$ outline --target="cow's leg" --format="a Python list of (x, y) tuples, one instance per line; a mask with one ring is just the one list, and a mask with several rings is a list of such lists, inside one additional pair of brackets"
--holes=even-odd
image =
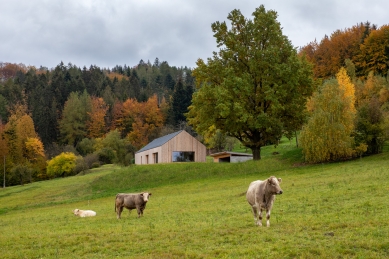
[(258, 215), (258, 219), (257, 224), (258, 226), (262, 226), (262, 208), (259, 208)]
[(260, 208), (259, 210), (258, 206), (254, 205), (253, 207), (252, 205), (252, 209), (254, 217), (254, 221), (256, 225), (261, 226), (262, 224), (261, 222), (262, 218)]
[(271, 211), (272, 210), (268, 209), (266, 211), (267, 227), (270, 227), (270, 217)]
[(140, 206), (136, 206), (137, 211), (138, 215), (138, 217), (139, 219), (142, 213), (141, 208)]
[(119, 205), (116, 209), (117, 213), (117, 219), (120, 219), (121, 218), (121, 214), (123, 210), (124, 207), (120, 206)]

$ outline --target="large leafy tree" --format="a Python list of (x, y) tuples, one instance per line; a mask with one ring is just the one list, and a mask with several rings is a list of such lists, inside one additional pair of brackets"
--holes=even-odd
[(231, 23), (230, 30), (225, 22), (216, 22), (211, 25), (220, 51), (213, 53), (213, 58), (208, 58), (207, 64), (200, 58), (197, 62), (197, 68), (193, 71), (196, 81), (198, 91), (194, 93), (188, 116), (189, 122), (197, 132), (204, 134), (213, 126), (225, 133), (238, 139), (244, 145), (252, 150), (254, 160), (261, 159), (260, 150), (262, 146), (272, 143), (277, 143), (283, 133), (290, 135), (302, 125), (304, 117), (306, 98), (312, 94), (313, 88), (312, 69), (304, 57), (300, 59), (296, 50), (286, 36), (283, 35), (281, 26), (277, 19), (277, 13), (272, 10), (266, 11), (263, 4), (253, 12), (253, 20), (246, 19), (239, 10), (234, 10), (227, 16)]

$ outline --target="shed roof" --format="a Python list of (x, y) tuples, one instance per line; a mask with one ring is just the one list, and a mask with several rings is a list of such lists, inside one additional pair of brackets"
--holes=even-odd
[(166, 143), (167, 142), (171, 139), (173, 138), (183, 131), (184, 130), (180, 130), (180, 131), (169, 134), (159, 138), (155, 139), (145, 146), (135, 153), (137, 153), (141, 152), (154, 148), (159, 147)]
[(226, 155), (239, 156), (251, 156), (251, 157), (254, 155), (247, 153), (232, 152), (226, 151), (224, 151), (222, 152), (210, 154), (210, 156), (215, 157)]

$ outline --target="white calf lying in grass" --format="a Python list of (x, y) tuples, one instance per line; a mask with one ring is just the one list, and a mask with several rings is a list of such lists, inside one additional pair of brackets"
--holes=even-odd
[(86, 217), (92, 216), (96, 216), (96, 212), (91, 210), (85, 210), (75, 209), (73, 212), (75, 216)]

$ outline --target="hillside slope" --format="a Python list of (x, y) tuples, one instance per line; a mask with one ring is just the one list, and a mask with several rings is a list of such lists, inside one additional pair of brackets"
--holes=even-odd
[[(86, 175), (30, 184), (0, 190), (0, 248), (6, 258), (111, 258), (115, 257), (136, 258), (258, 258), (262, 257), (303, 258), (387, 258), (389, 254), (389, 227), (387, 223), (389, 216), (388, 204), (389, 196), (389, 152), (348, 162), (305, 166), (294, 166), (294, 150), (281, 148), (278, 155), (268, 155), (262, 160), (236, 164), (199, 163), (138, 166), (123, 168), (108, 166)], [(277, 197), (272, 213), (271, 228), (255, 226), (250, 208), (242, 195), (252, 180), (265, 179), (271, 175), (281, 177), (284, 194)], [(137, 219), (135, 212), (124, 211), (121, 220), (117, 220), (114, 210), (114, 197), (117, 192), (131, 192), (143, 190), (153, 193), (142, 218)], [(96, 210), (98, 216), (91, 218), (76, 218), (70, 213), (75, 208)]]

